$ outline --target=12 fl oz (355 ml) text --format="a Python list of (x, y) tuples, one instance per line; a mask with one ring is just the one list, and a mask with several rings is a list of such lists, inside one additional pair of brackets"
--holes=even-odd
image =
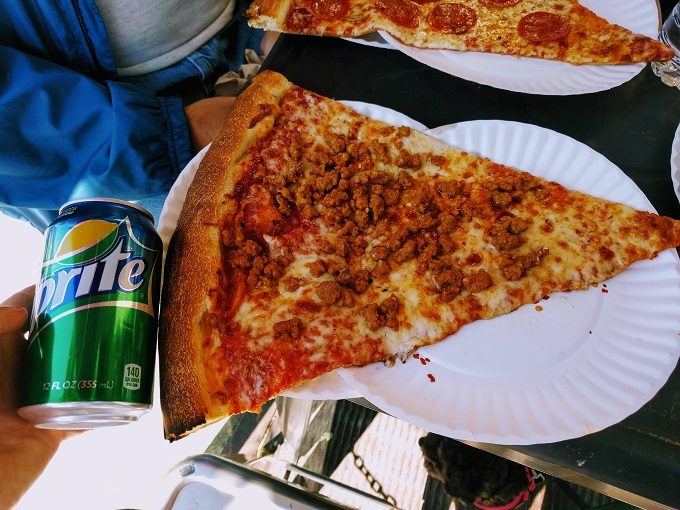
[(43, 391), (56, 390), (79, 389), (89, 389), (104, 388), (111, 389), (115, 386), (112, 380), (108, 381), (86, 380), (66, 380), (64, 381), (59, 381), (43, 382), (42, 387)]

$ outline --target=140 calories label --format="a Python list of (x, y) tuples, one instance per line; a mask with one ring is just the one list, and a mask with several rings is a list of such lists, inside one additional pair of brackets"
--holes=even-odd
[(136, 390), (140, 388), (141, 380), (141, 372), (142, 370), (140, 366), (136, 364), (126, 364), (124, 368), (124, 372), (123, 387), (129, 390)]

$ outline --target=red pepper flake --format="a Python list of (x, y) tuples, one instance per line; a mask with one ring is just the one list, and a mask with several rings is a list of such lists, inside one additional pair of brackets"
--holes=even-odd
[(551, 297), (548, 295), (547, 295), (542, 298), (543, 300), (547, 300)]
[(589, 334), (593, 335), (592, 334), (592, 331), (590, 330), (589, 329)]
[(427, 363), (424, 358), (420, 358), (420, 361), (422, 365), (426, 365)]
[(411, 356), (415, 359), (419, 359), (419, 357), (420, 357), (418, 353), (415, 353)]
[(431, 360), (430, 359), (426, 357), (427, 358), (424, 358), (427, 363), (429, 363)]
[(539, 305), (536, 305), (535, 308), (536, 311), (539, 312), (543, 310), (543, 307)]
[(606, 288), (607, 288), (607, 285), (603, 283), (603, 287)]
[(428, 379), (429, 377), (430, 382), (434, 383), (436, 379), (435, 378), (433, 374), (429, 373), (427, 375)]
[(602, 288), (601, 291), (601, 292), (606, 294), (607, 292), (608, 294), (608, 290), (606, 288)]

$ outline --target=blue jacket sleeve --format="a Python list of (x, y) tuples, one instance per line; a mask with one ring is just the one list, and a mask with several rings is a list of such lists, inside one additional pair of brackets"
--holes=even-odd
[(0, 46), (0, 207), (11, 214), (31, 219), (30, 215), (21, 213), (24, 208), (54, 210), (68, 200), (88, 196), (102, 196), (136, 200), (167, 191), (180, 171), (192, 156), (189, 135), (182, 104), (179, 98), (155, 96), (133, 85), (117, 82), (100, 83), (76, 72), (9, 47)]

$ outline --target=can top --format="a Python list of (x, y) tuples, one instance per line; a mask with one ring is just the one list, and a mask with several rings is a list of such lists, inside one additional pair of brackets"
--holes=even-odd
[(154, 222), (154, 217), (147, 209), (137, 204), (127, 201), (119, 199), (104, 197), (86, 197), (88, 198), (83, 198), (72, 200), (62, 205), (57, 213), (61, 215), (64, 209), (70, 206), (81, 203), (92, 202), (104, 202), (117, 204), (133, 208), (138, 210), (150, 218), (153, 224)]

